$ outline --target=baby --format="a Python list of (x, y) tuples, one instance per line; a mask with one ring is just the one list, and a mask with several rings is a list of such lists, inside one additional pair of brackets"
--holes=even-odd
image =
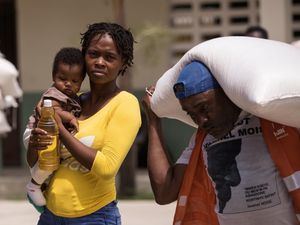
[[(78, 123), (76, 117), (78, 117), (81, 111), (81, 108), (79, 102), (79, 98), (77, 94), (86, 75), (85, 68), (84, 59), (80, 50), (76, 48), (62, 48), (56, 55), (53, 63), (52, 74), (53, 84), (42, 96), (35, 108), (32, 116), (30, 116), (27, 128), (31, 129), (36, 127), (40, 116), (41, 107), (44, 99), (52, 99), (52, 105), (55, 109), (55, 113), (59, 114), (64, 124), (68, 127), (70, 131), (74, 132), (78, 131)], [(26, 185), (28, 198), (37, 206), (42, 206), (46, 204), (46, 201), (42, 192), (41, 186), (45, 181), (54, 171), (45, 171), (40, 169), (37, 162), (34, 167), (30, 169), (32, 177), (31, 181)], [(71, 153), (64, 153), (59, 154), (62, 160), (67, 157)]]

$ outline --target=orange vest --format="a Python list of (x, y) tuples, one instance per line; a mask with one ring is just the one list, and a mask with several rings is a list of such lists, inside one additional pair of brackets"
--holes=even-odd
[[(174, 217), (173, 225), (219, 225), (215, 209), (216, 198), (214, 188), (205, 168), (201, 147), (206, 134), (199, 129), (196, 138), (195, 146), (186, 169), (185, 174), (178, 198), (177, 205)], [(269, 150), (271, 156), (292, 198), (294, 207), (298, 219), (300, 222), (300, 136), (297, 129), (268, 121), (263, 119), (260, 119), (263, 135)]]

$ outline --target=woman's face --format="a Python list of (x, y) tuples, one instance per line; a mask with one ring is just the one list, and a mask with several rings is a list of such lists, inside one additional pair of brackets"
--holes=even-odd
[(85, 58), (87, 73), (90, 79), (90, 82), (100, 84), (104, 84), (109, 83), (116, 80), (124, 64), (121, 56), (118, 52), (117, 48), (113, 40), (109, 34), (105, 34), (101, 35), (96, 35), (91, 41), (86, 51)]

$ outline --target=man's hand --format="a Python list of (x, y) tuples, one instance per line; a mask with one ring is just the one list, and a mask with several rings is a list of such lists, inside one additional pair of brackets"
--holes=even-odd
[(158, 121), (159, 119), (159, 117), (152, 111), (151, 106), (151, 102), (150, 104), (151, 98), (155, 90), (155, 87), (153, 86), (148, 87), (150, 88), (146, 88), (146, 93), (143, 98), (142, 101), (142, 103), (143, 109), (146, 115), (148, 123), (151, 122)]

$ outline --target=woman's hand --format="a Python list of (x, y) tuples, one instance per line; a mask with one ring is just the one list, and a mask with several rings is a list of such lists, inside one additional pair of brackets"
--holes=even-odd
[(59, 134), (60, 134), (65, 130), (67, 130), (64, 125), (63, 122), (61, 115), (60, 115), (63, 111), (60, 112), (56, 111), (54, 118), (55, 116), (55, 120), (57, 124), (59, 130)]
[(28, 148), (29, 149), (36, 151), (38, 151), (42, 150), (47, 149), (47, 146), (52, 144), (53, 138), (53, 137), (47, 134), (47, 132), (39, 128), (34, 128), (31, 132)]
[(53, 137), (47, 134), (47, 132), (39, 128), (35, 128), (31, 130), (31, 133), (28, 145), (27, 158), (28, 163), (30, 167), (33, 167), (36, 162), (38, 158), (38, 153), (39, 151), (47, 149), (48, 145), (51, 145), (53, 141)]
[(63, 126), (62, 117), (61, 119), (60, 112), (55, 111), (55, 113), (54, 117), (56, 122), (59, 127), (62, 126)]

